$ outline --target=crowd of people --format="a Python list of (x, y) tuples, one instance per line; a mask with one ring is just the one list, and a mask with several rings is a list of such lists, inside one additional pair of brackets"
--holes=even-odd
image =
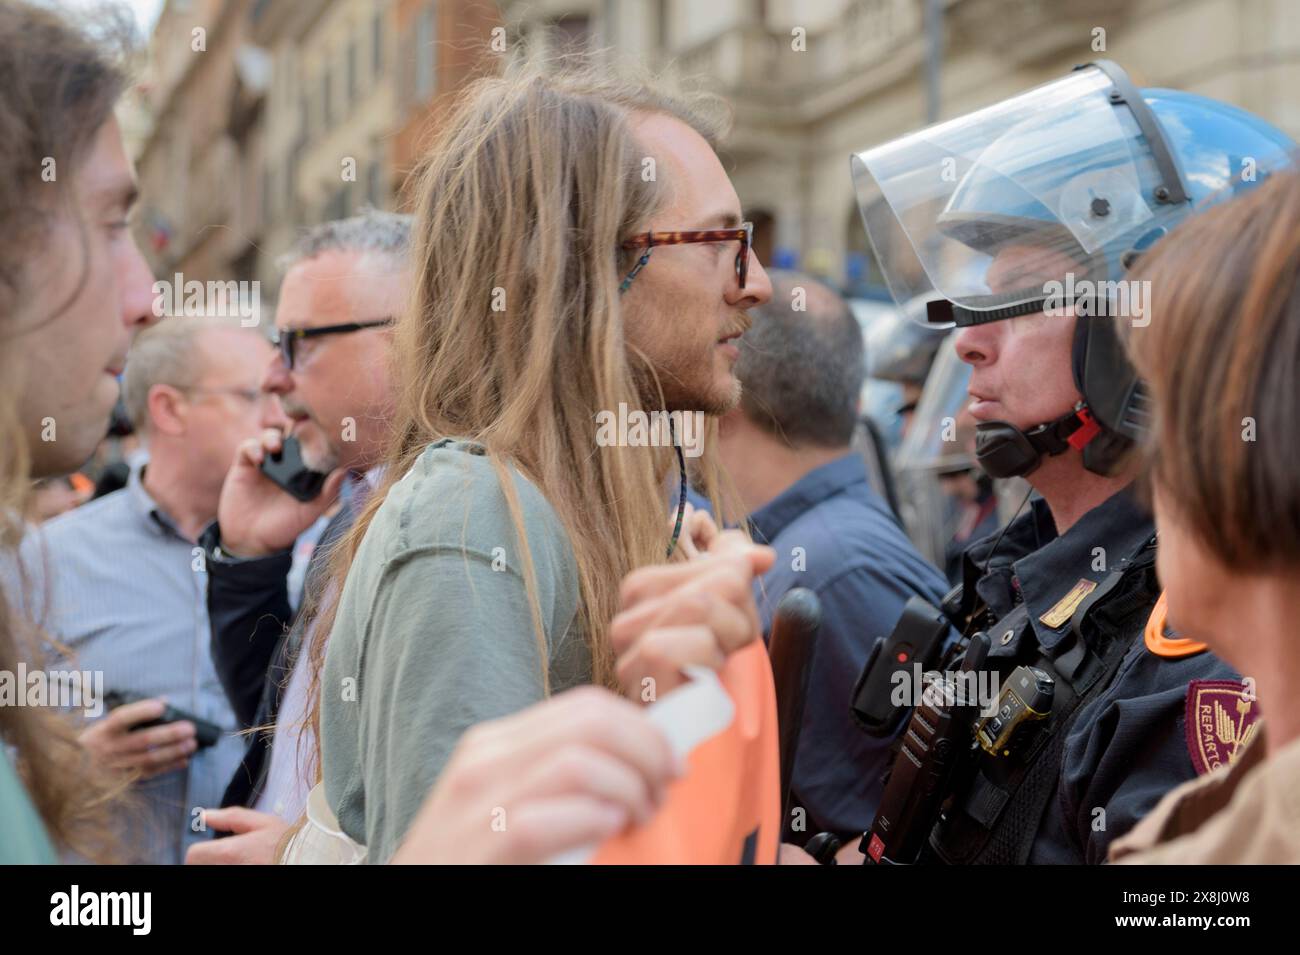
[[(1290, 630), (1300, 604), (1300, 183), (1291, 140), (1261, 119), (1199, 95), (1136, 88), (1109, 62), (854, 157), (864, 227), (900, 306), (926, 298), (931, 322), (959, 327), (948, 345), (967, 366), (979, 477), (969, 476), (969, 542), (945, 573), (918, 552), (855, 443), (866, 360), (860, 324), (840, 293), (810, 274), (765, 269), (722, 161), (726, 103), (652, 78), (518, 67), (472, 84), (438, 125), (414, 182), (412, 214), (373, 211), (309, 227), (283, 262), (272, 336), (224, 318), (156, 315), (153, 277), (128, 228), (137, 188), (113, 108), (127, 81), (121, 52), (63, 16), (22, 0), (0, 7), (0, 478), (0, 672), (63, 668), (98, 673), (119, 704), (89, 718), (56, 706), (0, 705), (0, 860), (180, 863), (641, 861), (1043, 863), (1300, 861), (1300, 819), (1289, 791), (1300, 773), (1300, 711), (1286, 684), (1300, 669)], [(879, 697), (881, 667), (911, 672), (904, 620), (938, 621), (927, 667), (981, 669), (1002, 682), (989, 710)], [(821, 610), (795, 726), (779, 726), (770, 656), (781, 597), (803, 587)], [(110, 494), (68, 481), (104, 439), (118, 396), (145, 450)], [(682, 751), (660, 715), (713, 676), (732, 710), (729, 730)], [(965, 711), (959, 764), (917, 814), (934, 717)], [(673, 441), (598, 440), (597, 415), (622, 409), (677, 414)], [(988, 481), (1018, 477), (1033, 489), (1011, 521), (997, 522)], [(322, 481), (291, 494), (268, 466), (293, 454)], [(1115, 289), (1149, 289), (1140, 307), (1114, 312)], [(687, 465), (684, 415), (703, 422)], [(885, 707), (892, 718), (866, 727), (861, 712)], [(37, 507), (36, 492), (82, 496)], [(1025, 698), (1026, 673), (1047, 698)]]

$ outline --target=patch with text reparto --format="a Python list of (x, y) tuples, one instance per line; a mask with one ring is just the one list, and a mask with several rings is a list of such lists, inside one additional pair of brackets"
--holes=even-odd
[(1191, 680), (1187, 688), (1185, 716), (1185, 735), (1190, 757), (1198, 775), (1203, 775), (1221, 766), (1229, 765), (1239, 757), (1256, 732), (1260, 711), (1251, 685), (1240, 681), (1220, 680)]
[(1080, 579), (1062, 599), (1048, 611), (1040, 616), (1039, 620), (1049, 628), (1057, 629), (1070, 620), (1079, 605), (1097, 586), (1095, 582), (1085, 579)]

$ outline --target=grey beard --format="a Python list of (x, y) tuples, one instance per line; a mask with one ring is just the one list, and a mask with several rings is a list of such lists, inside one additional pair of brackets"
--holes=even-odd
[(339, 455), (333, 447), (328, 445), (322, 453), (316, 449), (305, 446), (301, 448), (303, 461), (306, 466), (312, 470), (322, 473), (330, 473), (339, 466)]

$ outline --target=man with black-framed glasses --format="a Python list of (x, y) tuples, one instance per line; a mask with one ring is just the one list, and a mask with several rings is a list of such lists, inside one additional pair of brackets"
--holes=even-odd
[(277, 346), (283, 364), (286, 370), (290, 371), (294, 370), (295, 343), (312, 340), (323, 336), (343, 334), (364, 330), (370, 328), (384, 327), (393, 324), (394, 318), (389, 317), (370, 321), (348, 322), (320, 327), (297, 327), (281, 329), (277, 328), (273, 334), (273, 343)]
[[(370, 210), (350, 219), (324, 223), (308, 231), (281, 263), (285, 271), (277, 305), (274, 356), (267, 360), (260, 385), (265, 394), (278, 397), (288, 418), (286, 429), (272, 429), (242, 445), (225, 479), (217, 521), (202, 536), (209, 567), (208, 604), (215, 666), (240, 722), (247, 727), (276, 724), (275, 732), (254, 734), (217, 810), (205, 814), (207, 828), (234, 835), (195, 846), (186, 859), (192, 863), (269, 862), (277, 839), (300, 812), (310, 781), (298, 755), (311, 749), (298, 743), (308, 676), (297, 612), (310, 598), (327, 567), (329, 549), (351, 526), (355, 508), (368, 492), (382, 449), (393, 400), (389, 371), (389, 329), (406, 296), (410, 217)], [(300, 503), (266, 478), (258, 468), (265, 454), (278, 452), (286, 434), (298, 440), (305, 465), (331, 475), (318, 499)], [(290, 593), (289, 577), (295, 541), (339, 500), (343, 498), (311, 552), (301, 596)]]

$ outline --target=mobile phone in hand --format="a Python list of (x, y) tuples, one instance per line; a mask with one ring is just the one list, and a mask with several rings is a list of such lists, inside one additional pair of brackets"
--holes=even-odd
[(328, 475), (310, 469), (303, 462), (300, 445), (296, 437), (290, 435), (283, 440), (281, 450), (277, 453), (264, 455), (260, 470), (274, 483), (299, 501), (308, 502), (319, 496)]
[[(131, 725), (131, 732), (180, 721), (191, 721), (196, 729), (196, 741), (199, 750), (217, 744), (223, 732), (218, 725), (195, 716), (185, 711), (167, 704), (163, 714), (158, 718)], [(104, 702), (106, 707), (111, 710), (123, 705), (151, 698), (147, 696), (127, 691), (114, 691), (105, 692)]]

